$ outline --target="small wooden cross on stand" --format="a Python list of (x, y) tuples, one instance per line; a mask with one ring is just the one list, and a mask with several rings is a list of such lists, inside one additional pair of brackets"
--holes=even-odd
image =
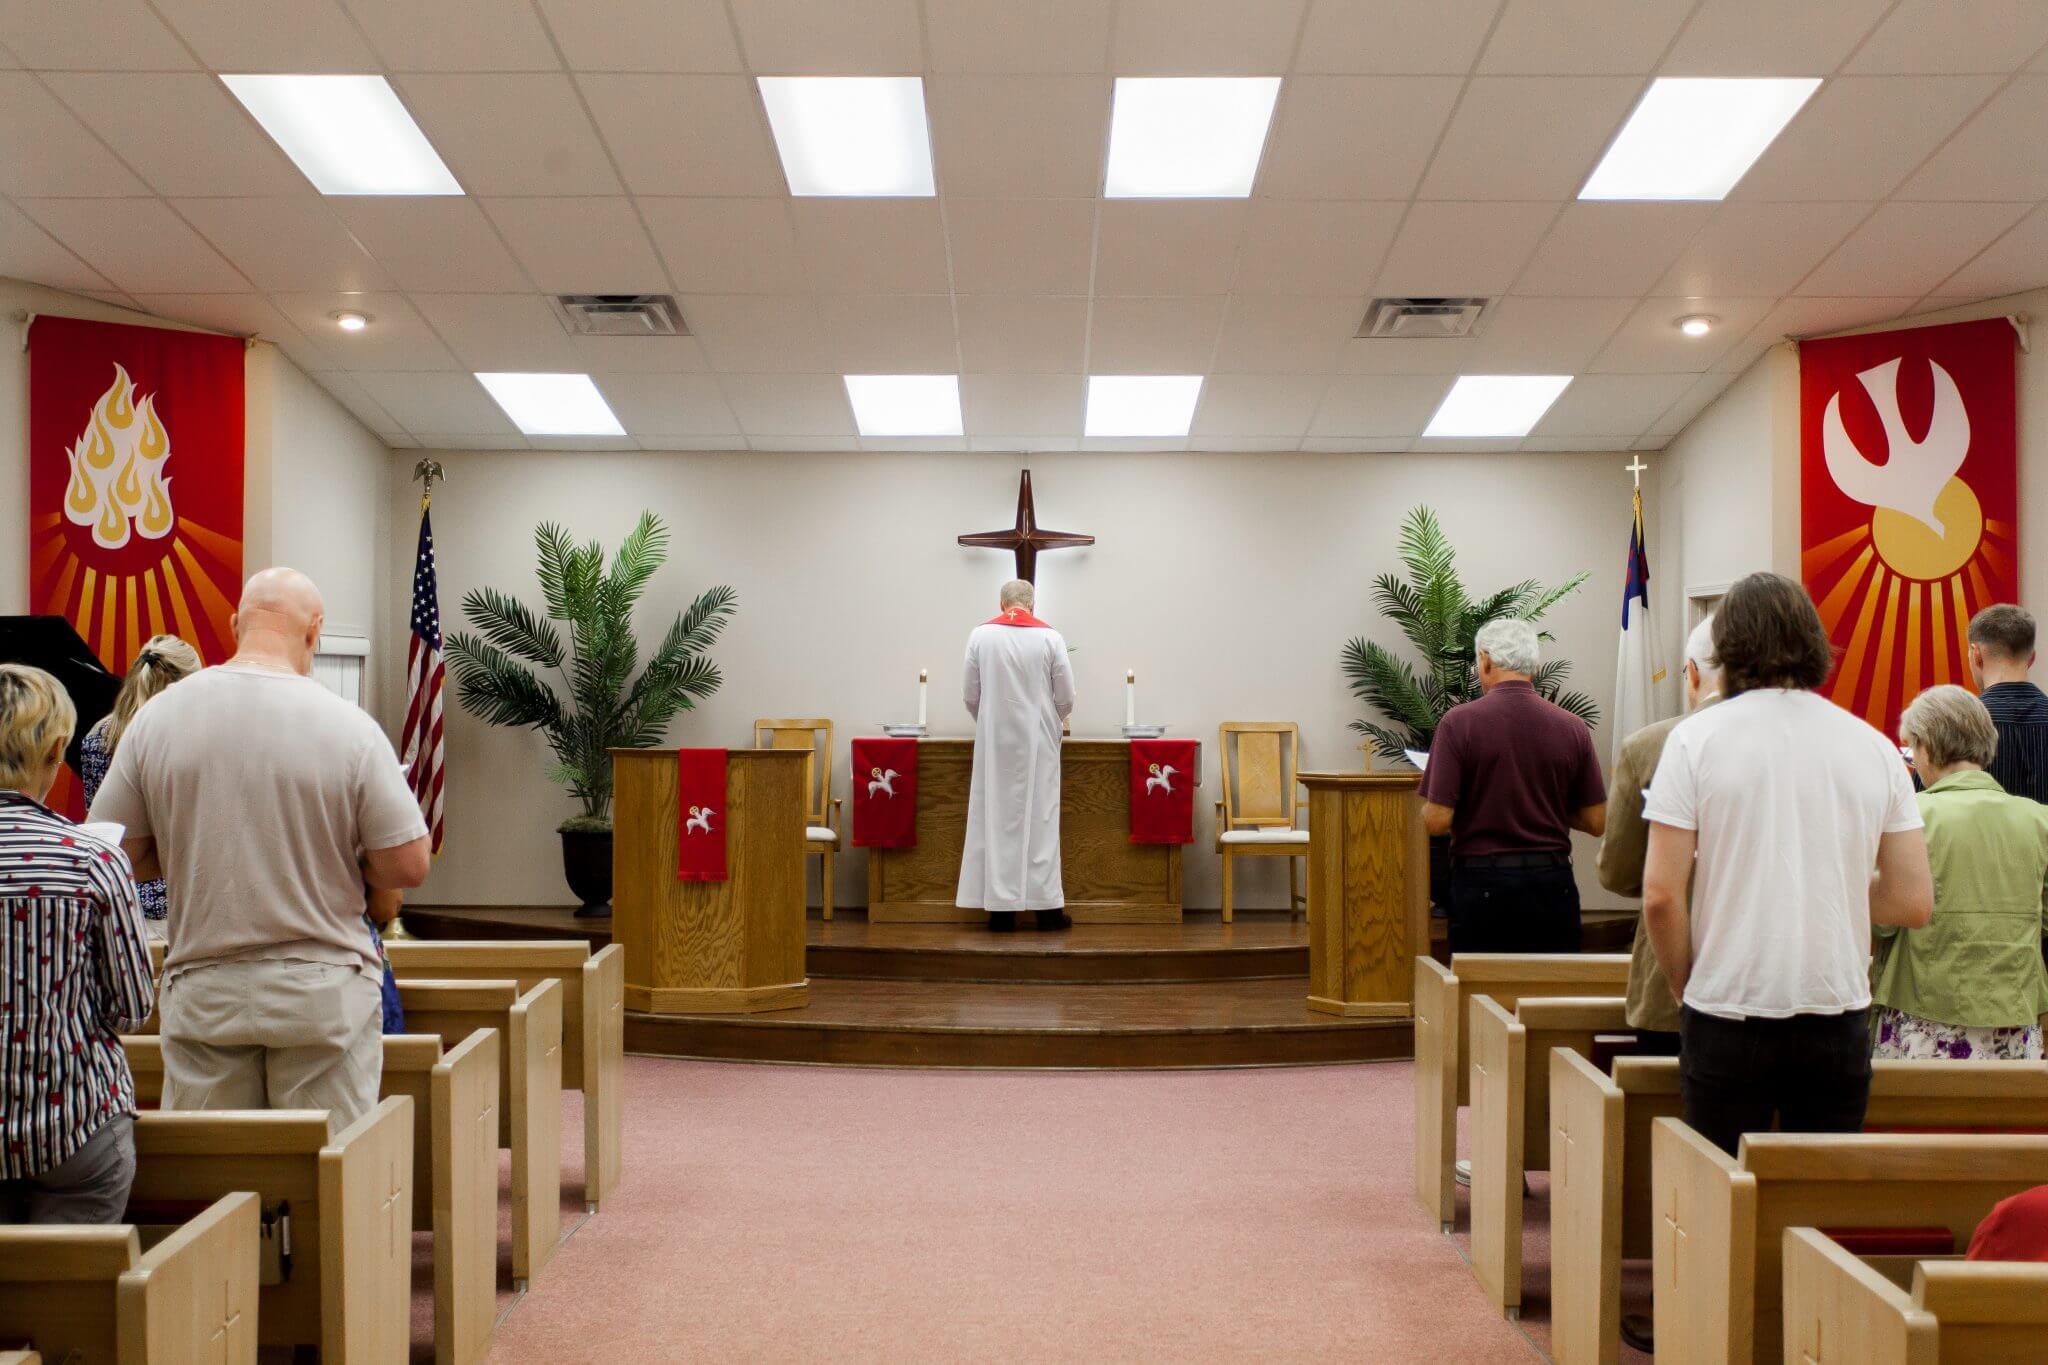
[(957, 538), (959, 545), (1010, 550), (1015, 555), (1016, 577), (1035, 584), (1036, 556), (1041, 549), (1052, 550), (1092, 545), (1096, 542), (1094, 536), (1041, 529), (1036, 525), (1030, 471), (1022, 470), (1015, 523), (1012, 528), (962, 535)]

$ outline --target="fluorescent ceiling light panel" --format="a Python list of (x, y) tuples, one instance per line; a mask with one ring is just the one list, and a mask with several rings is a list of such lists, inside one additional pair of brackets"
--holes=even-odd
[(886, 197), (929, 197), (935, 193), (923, 84), (919, 77), (760, 77), (759, 85), (771, 128), (793, 196)]
[(1462, 375), (1446, 396), (1423, 433), (1425, 438), (1517, 438), (1526, 436), (1572, 380), (1570, 375)]
[(221, 80), (323, 195), (460, 195), (464, 192), (383, 76), (370, 75), (271, 75), (227, 74)]
[(1720, 200), (1726, 196), (1821, 84), (1818, 78), (1769, 79), (1665, 78), (1654, 81), (1579, 194), (1583, 200)]
[(1244, 198), (1251, 192), (1281, 80), (1277, 77), (1142, 78), (1117, 78), (1115, 85), (1106, 187), (1107, 197)]
[(625, 431), (587, 373), (557, 373), (479, 372), (475, 377), (525, 435), (624, 436)]
[(1188, 376), (1093, 376), (1089, 378), (1084, 432), (1087, 437), (1183, 437), (1188, 434), (1203, 382), (1202, 375)]
[(956, 436), (964, 434), (957, 375), (936, 375), (845, 375), (844, 380), (860, 434), (865, 437)]

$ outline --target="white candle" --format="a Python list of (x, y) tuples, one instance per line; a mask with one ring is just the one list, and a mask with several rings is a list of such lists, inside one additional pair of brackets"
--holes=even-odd
[(1132, 726), (1136, 725), (1135, 716), (1135, 695), (1134, 670), (1127, 671), (1126, 686), (1126, 726)]
[(921, 668), (919, 678), (917, 723), (920, 728), (927, 725), (928, 712), (927, 707), (928, 671)]

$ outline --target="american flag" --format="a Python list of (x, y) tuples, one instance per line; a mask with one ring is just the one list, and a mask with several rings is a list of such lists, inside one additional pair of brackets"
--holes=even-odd
[(408, 702), (401, 743), (403, 761), (411, 785), (430, 830), (433, 853), (440, 853), (443, 842), (443, 792), (445, 751), (443, 717), (445, 670), (435, 559), (429, 509), (423, 503), (414, 571), (407, 680)]

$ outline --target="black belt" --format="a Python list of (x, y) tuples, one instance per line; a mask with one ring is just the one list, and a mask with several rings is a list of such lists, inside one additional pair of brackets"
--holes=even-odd
[(1453, 855), (1453, 867), (1520, 868), (1571, 866), (1570, 853), (1554, 852), (1550, 853), (1510, 853), (1475, 855)]

